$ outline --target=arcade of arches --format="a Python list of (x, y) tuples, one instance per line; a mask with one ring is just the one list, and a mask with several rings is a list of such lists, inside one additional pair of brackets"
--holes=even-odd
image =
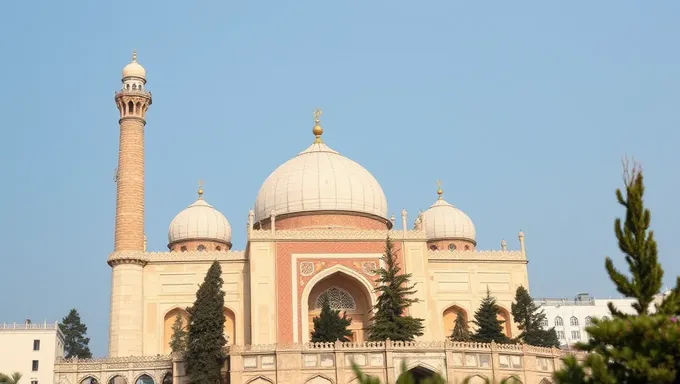
[[(161, 383), (156, 383), (153, 378), (146, 374), (142, 374), (135, 380), (134, 384), (173, 384), (173, 378), (171, 373), (167, 373), (163, 378)], [(106, 384), (128, 384), (127, 380), (123, 376), (115, 375), (108, 380)], [(90, 376), (88, 376), (80, 381), (80, 384), (99, 384), (98, 380)]]
[(331, 308), (342, 312), (346, 312), (348, 317), (352, 319), (352, 324), (347, 328), (352, 332), (351, 341), (356, 342), (360, 342), (365, 340), (365, 332), (369, 321), (371, 317), (372, 306), (370, 296), (365, 287), (355, 278), (341, 272), (336, 272), (315, 284), (310, 293), (308, 299), (308, 310), (309, 332), (314, 331), (313, 318), (319, 315), (321, 310), (322, 296), (324, 293), (328, 293)]
[[(463, 316), (465, 321), (469, 324), (470, 318), (467, 311), (461, 307), (456, 305), (452, 305), (443, 312), (443, 326), (444, 337), (450, 336), (454, 328), (458, 312), (460, 312)], [(505, 336), (512, 337), (511, 329), (512, 325), (512, 319), (510, 314), (504, 307), (499, 307), (498, 319), (503, 321), (504, 330)]]
[[(164, 328), (163, 349), (166, 354), (171, 353), (170, 343), (173, 332), (172, 328), (174, 324), (177, 314), (181, 314), (185, 331), (189, 320), (189, 316), (187, 311), (181, 308), (175, 308), (165, 314), (164, 321)], [(236, 339), (235, 315), (234, 312), (227, 308), (224, 308), (225, 321), (224, 328), (224, 334), (228, 345), (232, 345), (238, 343)], [(120, 384), (118, 383), (111, 383), (114, 384)]]

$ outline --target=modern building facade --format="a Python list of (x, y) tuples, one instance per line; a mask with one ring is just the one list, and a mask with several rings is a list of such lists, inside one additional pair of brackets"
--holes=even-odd
[[(109, 384), (184, 381), (181, 357), (169, 358), (171, 329), (177, 314), (187, 319), (186, 307), (194, 303), (196, 290), (214, 260), (222, 263), (225, 297), (225, 335), (229, 342), (230, 360), (225, 379), (235, 383), (343, 383), (352, 381), (347, 357), (352, 354), (389, 380), (398, 361), (407, 360), (410, 368), (456, 376), (456, 368), (467, 374), (480, 370), (487, 372), (481, 376), (497, 379), (517, 373), (525, 383), (549, 378), (558, 355), (551, 349), (512, 349), (512, 358), (499, 353), (505, 346), (446, 344), (458, 313), (470, 319), (489, 289), (498, 301), (508, 337), (518, 333), (509, 313), (517, 286), (528, 287), (527, 264), (523, 232), (518, 232), (518, 250), (509, 250), (504, 240), (499, 250), (478, 250), (474, 223), (462, 210), (445, 200), (439, 183), (430, 208), (411, 217), (402, 209), (399, 220), (388, 210), (386, 194), (372, 173), (324, 143), (320, 109), (315, 111), (310, 142), (290, 150), (298, 153), (278, 166), (264, 181), (251, 209), (243, 207), (248, 230), (245, 250), (232, 250), (231, 224), (224, 215), (207, 202), (200, 184), (196, 200), (176, 215), (169, 225), (167, 252), (147, 252), (144, 230), (144, 132), (152, 95), (147, 89), (145, 69), (137, 62), (136, 56), (123, 70), (122, 87), (115, 95), (120, 127), (114, 252), (107, 258), (112, 271), (109, 358), (92, 361), (60, 362), (56, 375), (59, 384), (80, 384), (86, 379)], [(410, 315), (424, 319), (424, 335), (413, 344), (366, 343), (366, 332), (376, 300), (377, 274), (388, 236), (393, 242), (398, 262), (418, 288), (415, 296), (419, 301), (409, 308)], [(351, 319), (352, 343), (323, 346), (309, 344), (313, 317), (319, 313), (319, 296), (328, 292), (333, 307), (347, 312)], [(307, 369), (310, 374), (324, 367), (326, 375), (307, 376), (290, 372)], [(537, 356), (551, 361), (549, 367), (535, 362)]]
[(0, 324), (0, 372), (7, 374), (17, 372), (22, 373), (21, 384), (52, 384), (54, 379), (54, 367), (56, 359), (64, 357), (64, 337), (57, 323), (31, 323), (29, 319), (24, 323), (6, 323)]

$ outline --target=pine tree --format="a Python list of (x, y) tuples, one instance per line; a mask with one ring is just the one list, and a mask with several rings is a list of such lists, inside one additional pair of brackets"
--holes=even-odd
[(518, 324), (518, 329), (522, 332), (518, 335), (517, 339), (525, 344), (544, 347), (559, 347), (559, 341), (554, 328), (547, 329), (543, 329), (542, 324), (546, 319), (545, 313), (535, 304), (528, 291), (523, 286), (519, 286), (516, 291), (515, 301), (511, 306), (511, 310), (514, 322)]
[(351, 324), (352, 319), (347, 317), (346, 312), (340, 317), (340, 310), (332, 310), (329, 298), (327, 293), (324, 293), (321, 298), (322, 302), (322, 306), (320, 316), (313, 318), (314, 330), (311, 336), (311, 342), (334, 342), (338, 340), (342, 342), (348, 342), (352, 332), (346, 328)]
[(214, 384), (219, 382), (221, 377), (221, 369), (226, 357), (224, 349), (226, 342), (224, 335), (224, 325), (225, 321), (224, 308), (224, 293), (222, 289), (223, 281), (221, 267), (218, 261), (214, 260), (196, 294), (196, 300), (193, 306), (188, 309), (190, 319), (188, 326), (186, 368), (190, 384)]
[(376, 282), (380, 283), (376, 291), (379, 295), (375, 307), (375, 314), (368, 329), (368, 340), (373, 341), (383, 341), (387, 339), (395, 341), (412, 341), (417, 336), (423, 335), (423, 319), (416, 318), (404, 315), (407, 308), (418, 299), (408, 298), (415, 293), (414, 285), (409, 285), (410, 274), (401, 273), (394, 252), (394, 245), (388, 235), (386, 242), (385, 253), (382, 258), (385, 266), (378, 269), (378, 278)]
[(625, 222), (617, 217), (614, 228), (620, 250), (625, 254), (625, 259), (629, 267), (630, 277), (618, 272), (608, 256), (605, 261), (605, 268), (620, 293), (635, 300), (634, 308), (637, 313), (632, 315), (623, 314), (610, 303), (609, 308), (613, 319), (593, 319), (593, 325), (586, 328), (590, 338), (589, 342), (576, 344), (577, 349), (589, 352), (584, 362), (579, 362), (572, 356), (564, 358), (565, 368), (555, 373), (555, 380), (560, 383), (680, 383), (680, 277), (677, 278), (676, 287), (657, 304), (655, 314), (650, 314), (650, 305), (661, 288), (663, 271), (658, 261), (657, 247), (653, 232), (649, 230), (651, 218), (650, 211), (644, 207), (643, 199), (644, 191), (643, 176), (640, 168), (636, 165), (629, 171), (627, 162), (624, 162), (624, 176), (625, 194), (618, 188), (616, 192), (618, 203), (626, 209)]
[(510, 341), (507, 336), (503, 333), (503, 325), (504, 321), (497, 318), (501, 310), (496, 303), (496, 299), (492, 297), (489, 290), (487, 288), (487, 295), (482, 301), (479, 308), (475, 313), (475, 320), (472, 321), (478, 327), (472, 337), (472, 341), (489, 343), (494, 340), (497, 343), (507, 343)]
[(453, 330), (450, 339), (453, 341), (466, 342), (471, 341), (472, 336), (469, 330), (469, 328), (466, 320), (465, 320), (463, 312), (459, 310), (456, 314), (456, 317)]
[(64, 335), (64, 346), (65, 358), (71, 358), (75, 357), (83, 359), (84, 358), (91, 358), (92, 356), (89, 346), (90, 337), (86, 337), (87, 330), (87, 326), (81, 322), (80, 315), (76, 309), (71, 309), (66, 317), (64, 317), (59, 325), (60, 330)]
[(173, 353), (182, 352), (186, 352), (187, 340), (187, 333), (185, 329), (183, 318), (181, 313), (178, 313), (175, 319), (175, 321), (172, 327), (172, 334), (170, 344), (171, 349)]

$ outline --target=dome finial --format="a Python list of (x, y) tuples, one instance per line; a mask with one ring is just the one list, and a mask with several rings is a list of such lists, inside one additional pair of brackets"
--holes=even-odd
[(443, 192), (441, 188), (441, 180), (437, 180), (437, 184), (438, 190), (437, 189), (438, 199), (440, 199), (441, 201)]
[(136, 49), (133, 49), (132, 60), (132, 62), (137, 62), (137, 54)]
[(323, 134), (323, 130), (320, 124), (320, 117), (322, 114), (322, 110), (318, 108), (316, 108), (313, 113), (315, 121), (315, 125), (313, 129), (313, 133), (316, 137), (314, 143), (322, 143), (321, 136)]
[(202, 199), (203, 193), (203, 182), (204, 181), (200, 180), (198, 182), (199, 189), (198, 187), (198, 199)]

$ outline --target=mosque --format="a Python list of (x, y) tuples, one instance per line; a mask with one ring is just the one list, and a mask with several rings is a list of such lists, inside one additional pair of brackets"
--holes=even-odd
[[(185, 308), (193, 304), (196, 291), (212, 261), (218, 260), (222, 266), (225, 297), (225, 335), (228, 341), (230, 361), (225, 370), (227, 383), (349, 383), (352, 379), (349, 358), (388, 381), (394, 378), (403, 359), (415, 369), (440, 373), (451, 378), (474, 374), (494, 379), (506, 369), (526, 383), (548, 380), (561, 352), (539, 347), (527, 356), (527, 345), (503, 355), (501, 346), (447, 342), (458, 312), (470, 320), (488, 289), (497, 298), (508, 337), (519, 334), (509, 312), (516, 288), (528, 285), (524, 234), (519, 231), (519, 250), (508, 250), (504, 240), (498, 250), (477, 250), (475, 225), (463, 211), (445, 200), (440, 184), (430, 208), (411, 217), (402, 209), (399, 224), (394, 216), (388, 217), (387, 196), (376, 179), (361, 165), (343, 155), (324, 141), (320, 110), (315, 110), (310, 141), (291, 149), (292, 159), (272, 159), (273, 172), (266, 176), (251, 210), (244, 206), (244, 217), (248, 217), (246, 249), (232, 250), (231, 222), (206, 200), (200, 185), (196, 200), (179, 212), (169, 224), (167, 252), (147, 252), (144, 230), (144, 128), (153, 97), (147, 88), (146, 70), (139, 64), (135, 53), (122, 72), (122, 87), (114, 96), (120, 115), (120, 128), (114, 249), (107, 259), (112, 271), (109, 344), (109, 357), (90, 361), (60, 361), (55, 372), (55, 383), (80, 384), (86, 379), (95, 382), (143, 384), (181, 382), (185, 379), (181, 356), (171, 355), (169, 343), (176, 314), (188, 318)], [(416, 286), (418, 302), (409, 307), (409, 315), (424, 319), (424, 334), (414, 343), (366, 343), (366, 332), (376, 300), (377, 272), (388, 236), (394, 241), (397, 260)], [(351, 317), (352, 342), (321, 345), (309, 343), (313, 317), (319, 313), (319, 296), (328, 292), (332, 307), (343, 310)]]

